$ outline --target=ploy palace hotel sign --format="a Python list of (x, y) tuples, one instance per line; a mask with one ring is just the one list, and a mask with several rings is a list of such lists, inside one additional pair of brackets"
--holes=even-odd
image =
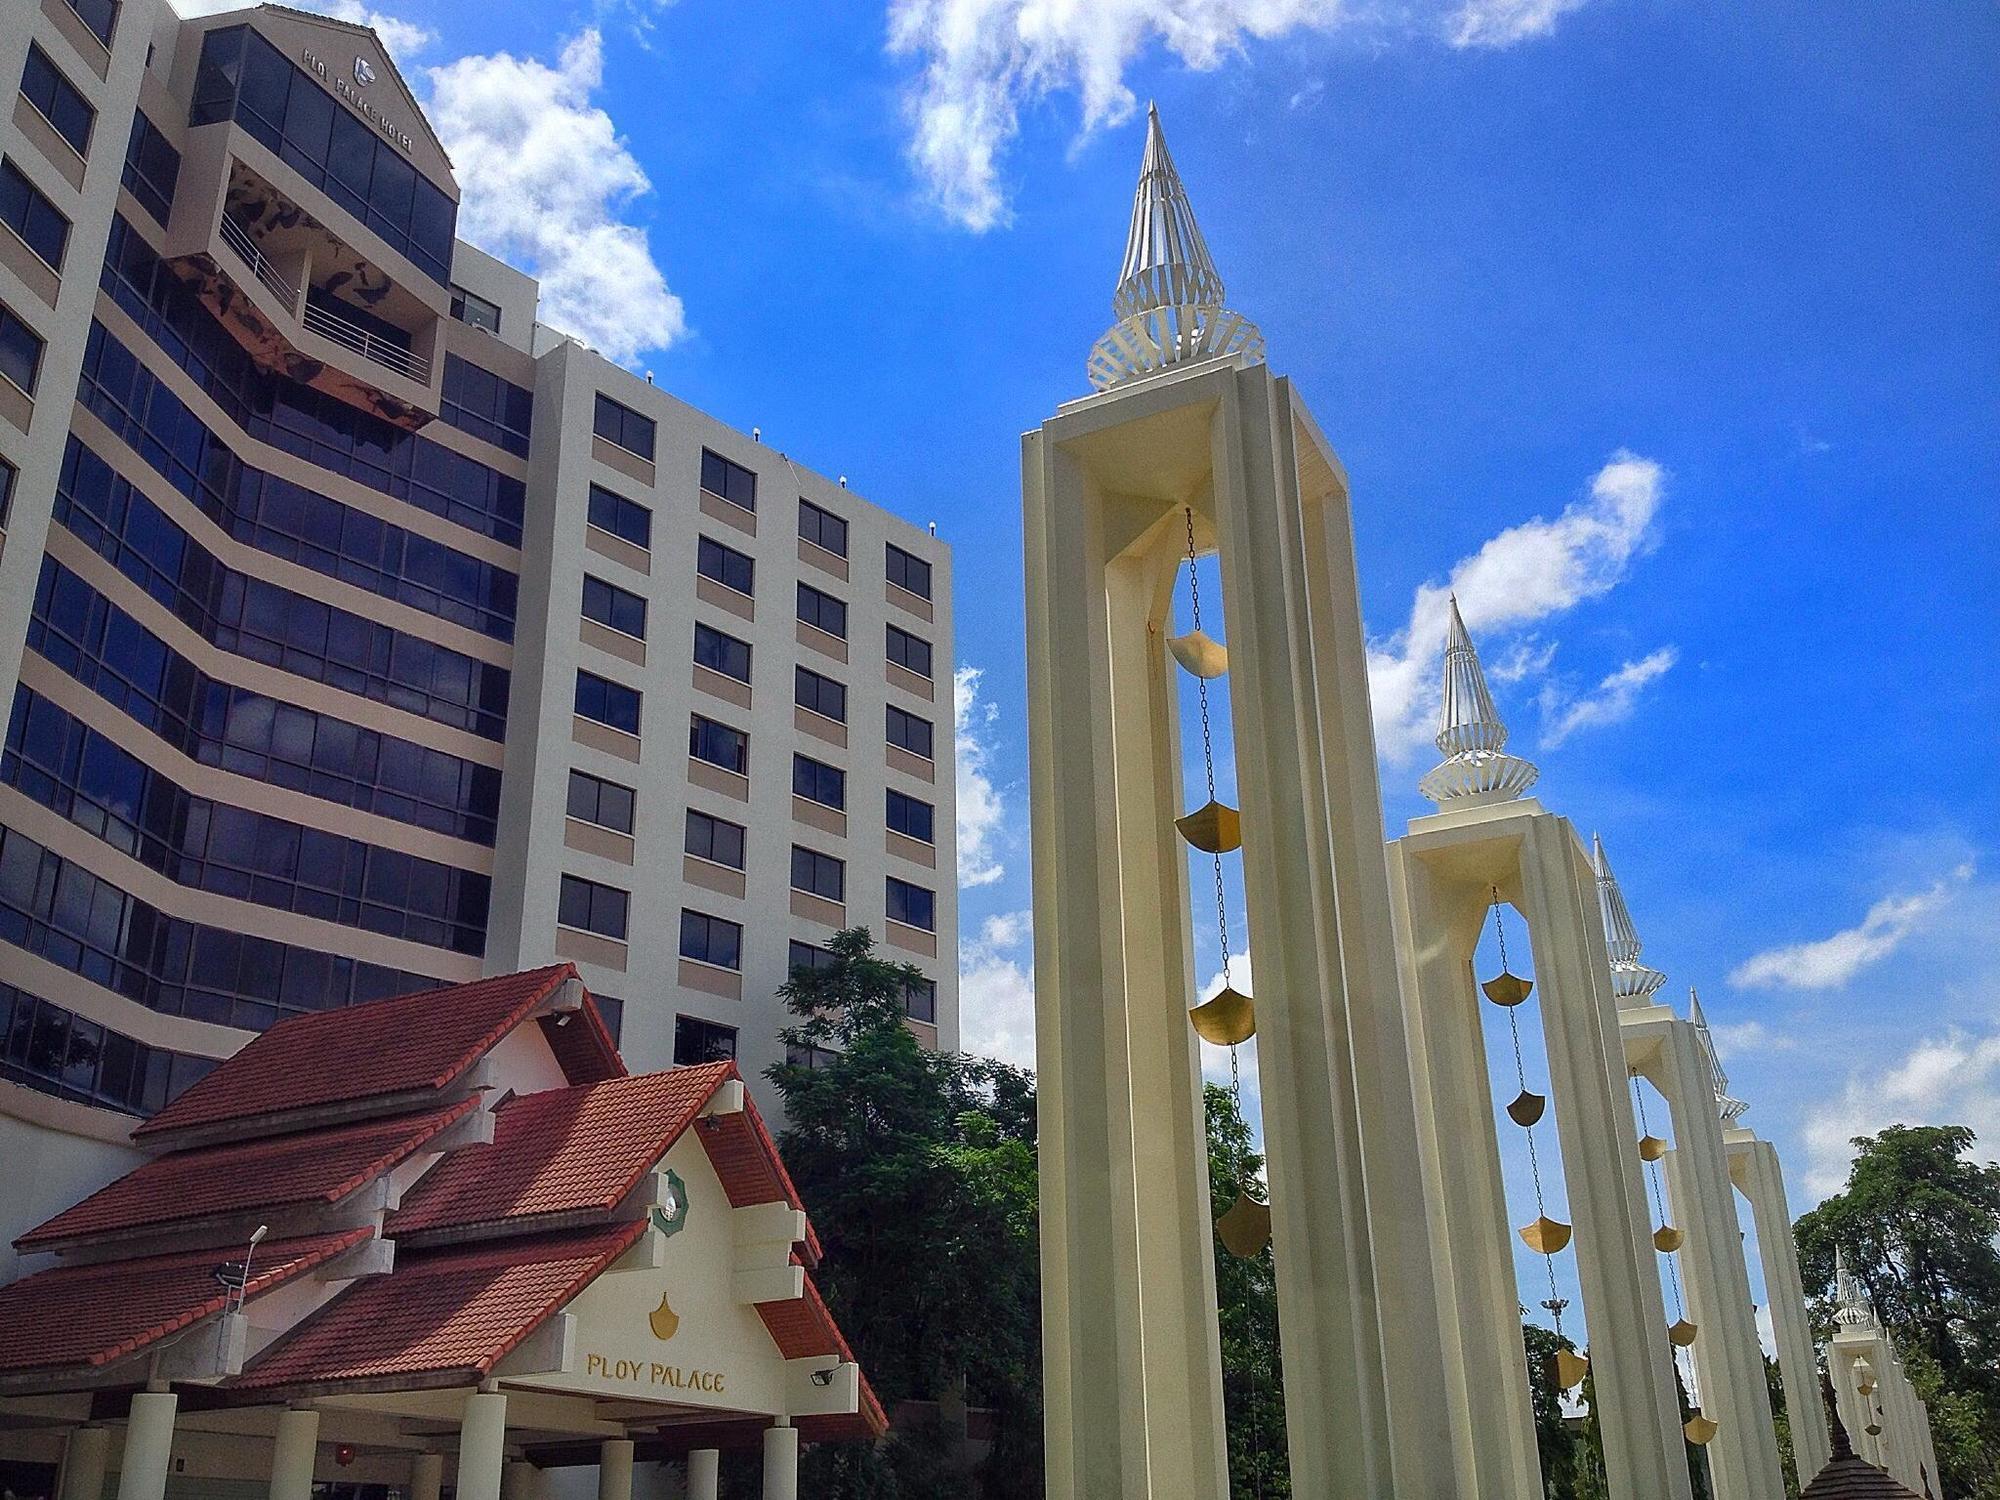
[(375, 73), (373, 65), (365, 58), (356, 56), (353, 66), (354, 84), (338, 72), (329, 68), (324, 60), (310, 47), (301, 49), (301, 62), (332, 88), (336, 95), (370, 121), (382, 134), (407, 154), (413, 147), (412, 138), (406, 131), (386, 118), (360, 91), (374, 81)]

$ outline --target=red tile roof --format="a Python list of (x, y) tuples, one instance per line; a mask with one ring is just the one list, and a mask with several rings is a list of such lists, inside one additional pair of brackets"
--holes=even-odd
[[(754, 1103), (746, 1091), (743, 1112), (715, 1116), (698, 1134), (733, 1208), (782, 1200), (801, 1210), (804, 1205), (778, 1153), (777, 1146)], [(808, 1220), (806, 1265), (817, 1266), (823, 1251)]]
[(394, 1167), (478, 1105), (477, 1098), (466, 1098), (441, 1109), (319, 1130), (174, 1152), (141, 1166), (14, 1241), (19, 1249), (34, 1250), (92, 1237), (142, 1229), (155, 1230), (192, 1221), (277, 1207), (337, 1202)]
[[(401, 1094), (433, 1092), (449, 1087), (569, 978), (575, 977), (574, 965), (564, 964), (287, 1019), (266, 1031), (134, 1131), (135, 1138)], [(623, 1072), (613, 1052), (609, 1065)]]
[[(757, 1311), (783, 1357), (787, 1360), (817, 1356), (836, 1357), (845, 1362), (855, 1362), (852, 1352), (810, 1276), (806, 1276), (802, 1298), (756, 1304)], [(810, 1440), (855, 1437), (882, 1437), (889, 1427), (886, 1414), (863, 1372), (859, 1381), (860, 1411), (854, 1415), (813, 1419), (822, 1424), (823, 1432), (801, 1431)], [(801, 1263), (795, 1254), (793, 1264)]]
[(388, 1221), (386, 1232), (398, 1238), (445, 1229), (615, 1208), (690, 1124), (718, 1087), (736, 1074), (733, 1065), (725, 1062), (519, 1096), (497, 1109), (493, 1142), (453, 1153), (425, 1176)]
[[(100, 1366), (119, 1360), (222, 1310), (228, 1292), (212, 1273), (223, 1261), (240, 1259), (241, 1253), (209, 1249), (92, 1265), (56, 1266), (0, 1289), (0, 1371), (11, 1374)], [(265, 1244), (256, 1249), (245, 1300), (253, 1299), (373, 1237), (370, 1228), (357, 1229)]]
[(378, 1382), (400, 1388), (467, 1381), (481, 1376), (580, 1291), (642, 1234), (643, 1220), (579, 1231), (402, 1253), (392, 1274), (359, 1280), (354, 1287), (276, 1343), (231, 1386), (261, 1390), (332, 1383)]

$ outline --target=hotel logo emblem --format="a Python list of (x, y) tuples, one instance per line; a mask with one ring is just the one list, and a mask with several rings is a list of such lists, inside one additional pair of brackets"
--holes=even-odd
[(358, 56), (354, 59), (353, 72), (356, 83), (363, 87), (369, 86), (375, 79), (375, 71), (366, 58)]

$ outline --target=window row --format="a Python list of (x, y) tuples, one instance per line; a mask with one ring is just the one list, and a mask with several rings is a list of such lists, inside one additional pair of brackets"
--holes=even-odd
[(0, 158), (0, 223), (13, 230), (50, 269), (60, 273), (64, 261), (71, 225), (69, 220), (29, 178), (12, 158)]
[[(625, 943), (629, 935), (630, 893), (620, 888), (566, 873), (561, 877), (557, 921), (562, 926)], [(744, 925), (733, 920), (685, 907), (680, 916), (679, 956), (728, 970), (741, 970)], [(844, 867), (842, 862), (800, 846), (793, 846), (793, 887), (832, 901), (844, 902)], [(935, 892), (889, 877), (884, 884), (888, 918), (927, 931), (935, 931)], [(934, 987), (931, 994), (931, 1020), (934, 1016)]]
[(436, 832), (490, 846), (495, 842), (501, 782), (500, 770), (209, 677), (52, 558), (44, 558), (28, 635), (28, 646), (191, 760)]
[(174, 363), (183, 369), (246, 435), (512, 547), (521, 545), (526, 483), (311, 387), (261, 369), (122, 215), (115, 215), (100, 285)]
[[(696, 713), (692, 718), (690, 756), (739, 774), (748, 776), (748, 737), (746, 733)], [(930, 722), (891, 705), (886, 708), (886, 740), (889, 745), (928, 759), (934, 758), (934, 727)], [(584, 679), (591, 678), (593, 703), (603, 690), (616, 688), (619, 693), (629, 695), (629, 722), (638, 724), (639, 693), (579, 671), (578, 712), (618, 727), (624, 726), (596, 712), (586, 712), (582, 706), (585, 696)], [(639, 733), (635, 726), (627, 732)]]
[(7, 984), (0, 984), (0, 1076), (45, 1093), (138, 1116), (151, 1116), (214, 1068), (217, 1060), (151, 1046)]
[(446, 353), (443, 367), (440, 416), (450, 425), (525, 459), (529, 455), (533, 408), (533, 393), (455, 354)]
[(437, 979), (170, 916), (12, 829), (0, 828), (0, 938), (152, 1010), (261, 1031), (286, 1014), (328, 1009), (435, 987)]
[(0, 764), (0, 780), (178, 885), (453, 951), (480, 955), (484, 950), (490, 895), (489, 877), (191, 794), (134, 754), (22, 685), (17, 689)]
[(518, 594), (517, 574), (248, 464), (100, 323), (93, 322), (79, 384), (78, 398), (154, 470), (225, 532), (248, 546), (505, 642), (513, 640)]
[(181, 161), (180, 153), (142, 110), (136, 110), (121, 174), (121, 184), (164, 230), (170, 217)]
[[(203, 638), (222, 650), (494, 740), (504, 739), (509, 687), (508, 670), (225, 567), (137, 490), (92, 484), (80, 463), (66, 461), (56, 497), (55, 518)], [(73, 442), (71, 456), (88, 451)]]

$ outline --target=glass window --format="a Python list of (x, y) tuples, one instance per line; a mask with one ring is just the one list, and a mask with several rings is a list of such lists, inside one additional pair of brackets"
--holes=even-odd
[(837, 961), (837, 957), (831, 950), (796, 940), (790, 940), (788, 954), (788, 968), (792, 971), (803, 970), (813, 972), (832, 967)]
[[(78, 1018), (63, 1008), (9, 985), (0, 984), (0, 1076), (49, 1094), (105, 1106), (133, 1115), (153, 1114), (168, 1101), (167, 1080), (179, 1056)], [(190, 1064), (208, 1060), (187, 1058)]]
[(890, 663), (902, 667), (927, 679), (932, 678), (932, 648), (929, 642), (890, 624), (886, 629), (887, 658)]
[(922, 978), (906, 982), (903, 993), (903, 1003), (907, 1014), (913, 1019), (932, 1024), (936, 1024), (937, 980)]
[(737, 1033), (735, 1028), (693, 1017), (683, 1015), (676, 1018), (673, 1061), (676, 1066), (692, 1066), (736, 1059)]
[(886, 823), (890, 830), (924, 843), (934, 843), (934, 805), (890, 788), (886, 797)]
[(34, 253), (52, 269), (61, 271), (71, 223), (26, 176), (12, 159), (0, 160), (0, 221), (15, 231)]
[(846, 690), (844, 684), (802, 666), (795, 666), (795, 704), (824, 717), (844, 724), (846, 720)]
[(228, 119), (234, 107), (242, 66), (242, 54), (247, 27), (239, 26), (210, 30), (203, 39), (189, 121), (191, 127)]
[(886, 544), (886, 574), (889, 582), (927, 600), (931, 598), (932, 584), (932, 569), (930, 563), (892, 544)]
[(848, 550), (848, 524), (846, 520), (802, 498), (799, 502), (799, 534), (802, 539), (844, 558)]
[(698, 573), (745, 596), (754, 595), (754, 561), (748, 555), (703, 535), (698, 542)]
[(696, 664), (746, 683), (750, 682), (752, 649), (749, 643), (697, 622), (694, 628), (694, 660)]
[(441, 415), (449, 424), (520, 457), (529, 456), (533, 405), (532, 392), (456, 355), (446, 353), (441, 391)]
[(572, 768), (569, 772), (567, 813), (570, 817), (628, 835), (633, 832), (636, 794), (633, 789)]
[(889, 876), (886, 881), (886, 914), (889, 919), (923, 930), (935, 932), (935, 892)]
[(934, 758), (934, 729), (931, 722), (892, 705), (886, 709), (886, 731), (888, 744), (927, 759)]
[(705, 448), (702, 453), (700, 483), (702, 489), (740, 507), (755, 512), (757, 475), (751, 470), (724, 458)]
[(598, 392), (595, 399), (594, 430), (596, 435), (650, 462), (655, 456), (655, 422)]
[(745, 869), (745, 846), (746, 830), (740, 825), (717, 818), (690, 808), (687, 813), (684, 849), (687, 854), (740, 870)]
[(31, 42), (21, 81), (21, 93), (80, 155), (87, 155), (96, 112), (36, 43)]
[(803, 755), (795, 754), (793, 791), (797, 795), (836, 810), (845, 810), (845, 773), (841, 769)]
[(620, 1040), (622, 1032), (622, 1019), (624, 1004), (622, 1000), (593, 990), (590, 996), (615, 1044)]
[(590, 575), (584, 575), (581, 610), (583, 617), (643, 641), (646, 635), (647, 602), (643, 597)]
[(564, 873), (561, 879), (558, 920), (561, 925), (594, 933), (620, 941), (626, 940), (629, 902), (629, 893), (617, 888)]
[(797, 614), (800, 621), (844, 640), (848, 631), (845, 602), (801, 582), (797, 589)]
[(747, 777), (748, 765), (747, 758), (748, 738), (745, 733), (699, 715), (691, 715), (690, 752), (691, 757)]
[(839, 1051), (810, 1044), (787, 1044), (786, 1061), (788, 1066), (799, 1068), (812, 1072), (824, 1070), (837, 1062), (841, 1055)]
[(742, 928), (739, 923), (684, 908), (681, 917), (680, 953), (683, 957), (733, 970), (740, 969)]
[(70, 7), (106, 47), (110, 47), (119, 11), (118, 0), (68, 0)]
[(42, 339), (4, 305), (0, 305), (0, 372), (31, 397), (35, 393), (44, 343)]
[(652, 512), (647, 508), (598, 485), (592, 484), (589, 489), (588, 508), (589, 524), (642, 548), (650, 549)]
[(483, 329), (497, 336), (501, 331), (502, 309), (496, 304), (454, 284), (451, 288), (450, 312), (452, 317), (471, 326)]
[(18, 471), (12, 462), (0, 455), (0, 529), (4, 529), (9, 520)]
[(135, 111), (133, 124), (120, 182), (164, 229), (170, 216), (181, 160), (179, 152), (142, 111)]
[(844, 903), (844, 861), (804, 846), (794, 845), (792, 850), (791, 883), (794, 889), (837, 903)]
[(610, 681), (595, 674), (578, 670), (575, 689), (575, 711), (578, 715), (634, 735), (640, 734), (641, 696), (640, 691)]

